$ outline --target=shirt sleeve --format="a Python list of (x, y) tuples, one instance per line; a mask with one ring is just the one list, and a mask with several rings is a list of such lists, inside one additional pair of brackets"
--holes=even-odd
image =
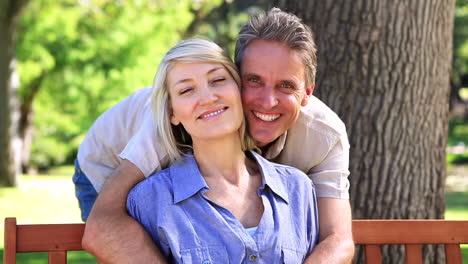
[(306, 199), (306, 203), (311, 203), (306, 207), (308, 211), (307, 216), (308, 214), (308, 221), (307, 225), (308, 239), (309, 243), (308, 244), (307, 253), (310, 254), (313, 250), (315, 246), (319, 243), (319, 224), (318, 207), (317, 200), (316, 191), (313, 184), (311, 182), (311, 188), (308, 192), (308, 199)]
[(311, 169), (308, 174), (313, 181), (317, 192), (317, 197), (323, 197), (343, 199), (349, 199), (349, 182), (348, 177), (350, 173), (349, 170), (349, 145), (347, 135), (343, 134), (336, 142), (322, 161)]
[(153, 199), (148, 198), (155, 198), (146, 187), (151, 186), (148, 184), (140, 184), (131, 190), (127, 198), (127, 202), (126, 204), (129, 215), (142, 225), (145, 230), (151, 237), (154, 242), (158, 247), (166, 258), (171, 255), (171, 251), (169, 245), (163, 242), (160, 238), (157, 232), (158, 228), (156, 220), (158, 211), (158, 202)]
[(140, 128), (134, 136), (130, 140), (124, 149), (119, 155), (120, 158), (128, 160), (138, 167), (144, 175), (146, 177), (162, 169), (164, 161), (162, 161), (166, 158), (165, 152), (157, 141), (156, 130), (154, 124), (152, 115), (147, 115), (144, 120)]

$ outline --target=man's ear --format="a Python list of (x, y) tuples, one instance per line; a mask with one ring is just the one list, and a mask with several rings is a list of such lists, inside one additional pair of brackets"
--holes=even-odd
[(301, 106), (306, 106), (308, 104), (310, 96), (311, 96), (313, 92), (315, 87), (315, 83), (314, 82), (311, 86), (306, 88), (305, 91), (305, 95), (302, 101), (301, 102)]

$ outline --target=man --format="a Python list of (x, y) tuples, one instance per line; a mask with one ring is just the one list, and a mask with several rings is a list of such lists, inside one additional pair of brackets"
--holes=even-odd
[[(310, 176), (316, 187), (318, 199), (320, 226), (320, 243), (306, 259), (305, 263), (350, 263), (354, 252), (351, 229), (351, 214), (348, 191), (349, 186), (348, 175), (349, 146), (344, 125), (332, 111), (311, 94), (314, 88), (316, 65), (316, 50), (311, 31), (297, 17), (274, 8), (265, 15), (253, 17), (250, 22), (241, 29), (236, 46), (236, 63), (240, 70), (243, 84), (242, 99), (250, 133), (261, 150), (263, 156), (273, 161), (299, 168)], [(128, 192), (134, 185), (155, 171), (167, 166), (164, 151), (155, 140), (153, 122), (145, 122), (120, 154), (122, 161), (103, 186), (88, 219), (83, 242), (83, 246), (102, 262), (117, 263), (163, 263), (164, 261), (159, 252), (141, 226), (126, 214), (125, 203)], [(100, 186), (100, 181), (87, 174), (94, 186)]]

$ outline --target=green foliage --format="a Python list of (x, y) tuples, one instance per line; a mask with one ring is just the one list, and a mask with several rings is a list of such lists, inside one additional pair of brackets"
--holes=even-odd
[(35, 130), (31, 156), (33, 164), (40, 167), (47, 167), (54, 164), (59, 164), (74, 154), (86, 131), (101, 113), (137, 89), (151, 84), (159, 61), (168, 49), (180, 39), (183, 32), (192, 19), (190, 0), (178, 1), (171, 0), (137, 1), (116, 1), (37, 0), (31, 2), (22, 19), (19, 34), (17, 52), (19, 73), (21, 80), (20, 94), (23, 103), (38, 84), (39, 92), (34, 102), (34, 124)]
[(468, 153), (448, 153), (446, 159), (448, 164), (468, 164)]
[(21, 20), (17, 46), (18, 69), (21, 81), (20, 96), (23, 105), (33, 100), (34, 122), (34, 137), (31, 149), (31, 164), (36, 167), (45, 168), (72, 160), (88, 129), (99, 115), (135, 90), (151, 84), (160, 59), (168, 49), (182, 38), (200, 36), (214, 40), (232, 54), (239, 29), (248, 19), (248, 14), (257, 10), (262, 1), (184, 0), (153, 0), (149, 1), (137, 0), (122, 1), (118, 0), (99, 0), (89, 1), (67, 0), (37, 0), (30, 3)]
[(466, 119), (462, 118), (458, 118), (456, 119), (452, 119), (449, 124), (448, 143), (449, 146), (456, 146), (461, 144), (467, 146), (468, 146), (468, 123)]
[(187, 38), (201, 35), (213, 40), (226, 50), (227, 53), (233, 57), (234, 53), (235, 45), (240, 28), (248, 21), (249, 16), (257, 12), (262, 9), (265, 9), (267, 5), (266, 1), (258, 0), (252, 1), (240, 0), (232, 1), (208, 0), (202, 5), (195, 5), (191, 8), (196, 16), (188, 28), (184, 35)]
[(454, 54), (452, 78), (453, 82), (457, 84), (461, 82), (461, 75), (468, 75), (468, 0), (456, 0), (454, 32), (453, 49)]

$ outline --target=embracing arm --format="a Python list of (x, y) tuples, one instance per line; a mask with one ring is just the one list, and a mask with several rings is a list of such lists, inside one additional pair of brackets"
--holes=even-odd
[(133, 186), (144, 179), (142, 172), (132, 163), (124, 159), (121, 164), (112, 174), (106, 182), (99, 195), (88, 218), (82, 243), (84, 249), (94, 255), (100, 263), (166, 263), (164, 258), (150, 237), (139, 223), (129, 216), (126, 210), (126, 202), (128, 193)]
[(309, 264), (328, 263), (351, 263), (354, 253), (354, 243), (352, 237), (352, 225), (351, 210), (349, 200), (344, 199), (326, 198), (318, 198), (319, 220), (319, 243), (303, 263)]

